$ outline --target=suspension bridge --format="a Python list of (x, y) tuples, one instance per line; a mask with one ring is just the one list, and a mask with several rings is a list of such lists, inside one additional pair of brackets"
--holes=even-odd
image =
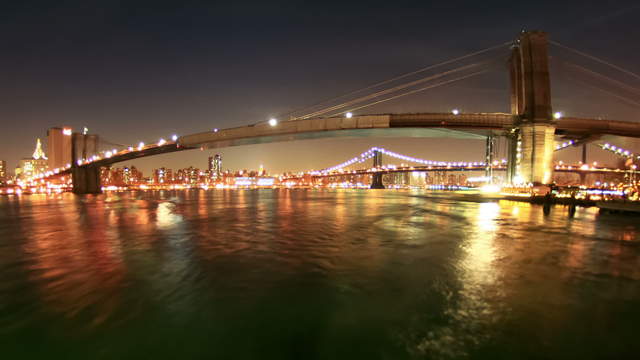
[[(101, 192), (99, 168), (123, 161), (165, 153), (194, 149), (207, 149), (284, 141), (340, 137), (451, 137), (473, 139), (486, 139), (485, 163), (456, 165), (460, 168), (480, 167), (492, 172), (494, 140), (500, 137), (507, 140), (507, 160), (494, 170), (505, 171), (506, 182), (545, 184), (551, 183), (553, 171), (564, 171), (553, 167), (554, 151), (595, 141), (606, 135), (633, 137), (640, 137), (640, 122), (605, 119), (591, 119), (566, 116), (552, 112), (548, 47), (551, 45), (606, 67), (629, 80), (638, 81), (640, 76), (599, 58), (548, 39), (546, 33), (538, 31), (521, 32), (516, 39), (398, 76), (266, 121), (239, 127), (213, 130), (161, 140), (148, 145), (143, 144), (110, 150), (86, 158), (73, 151), (67, 167), (53, 169), (39, 178), (70, 174), (76, 194)], [(353, 114), (367, 108), (431, 89), (448, 85), (483, 74), (504, 63), (508, 63), (510, 113), (463, 113), (455, 111), (449, 113)], [(564, 59), (558, 64), (572, 74), (579, 73), (604, 86), (588, 84), (595, 89), (631, 105), (640, 106), (633, 96), (640, 95), (640, 89), (630, 84)], [(381, 187), (380, 178), (376, 176), (371, 187)], [(442, 165), (426, 163), (418, 166), (434, 168)], [(382, 150), (371, 152), (381, 156)], [(373, 165), (374, 169), (380, 168), (381, 163)]]

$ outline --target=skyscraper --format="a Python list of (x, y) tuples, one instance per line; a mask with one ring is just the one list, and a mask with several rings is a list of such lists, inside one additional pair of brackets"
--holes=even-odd
[(210, 179), (217, 180), (221, 178), (222, 168), (222, 159), (220, 154), (216, 154), (215, 156), (211, 157), (209, 157), (209, 169), (208, 167)]
[(69, 128), (62, 128), (56, 127), (54, 128), (50, 128), (47, 132), (48, 139), (47, 140), (47, 145), (49, 157), (48, 162), (49, 169), (63, 168), (71, 164), (72, 159), (71, 157), (72, 147), (72, 130)]

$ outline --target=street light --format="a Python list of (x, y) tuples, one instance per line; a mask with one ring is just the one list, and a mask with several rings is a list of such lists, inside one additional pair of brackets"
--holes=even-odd
[(557, 120), (561, 118), (562, 118), (563, 114), (562, 112), (556, 112), (553, 114), (553, 118)]
[(457, 115), (461, 112), (457, 109), (453, 109), (452, 112), (453, 115)]
[(353, 114), (350, 112), (348, 112), (345, 114), (346, 118), (352, 118)]
[(268, 122), (270, 126), (274, 127), (278, 124), (278, 120), (274, 118), (271, 118)]

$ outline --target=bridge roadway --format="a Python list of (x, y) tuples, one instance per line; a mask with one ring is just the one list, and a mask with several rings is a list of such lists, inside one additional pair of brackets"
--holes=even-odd
[[(509, 132), (515, 125), (516, 117), (506, 113), (465, 113), (456, 115), (449, 113), (417, 113), (407, 114), (362, 115), (349, 118), (343, 117), (321, 118), (281, 121), (275, 126), (271, 126), (267, 122), (238, 127), (198, 133), (181, 137), (175, 142), (168, 142), (162, 145), (150, 144), (141, 149), (123, 150), (111, 156), (83, 163), (79, 167), (98, 167), (109, 166), (116, 163), (149, 156), (199, 148), (216, 148), (245, 145), (309, 139), (343, 137), (449, 137), (473, 139), (484, 139), (489, 133), (498, 134)], [(636, 122), (592, 119), (562, 118), (556, 121), (556, 135), (572, 138), (582, 138), (595, 135), (613, 135), (631, 137), (640, 137), (640, 123)], [(69, 174), (71, 169), (60, 170), (52, 176)]]
[[(244, 145), (319, 138), (372, 136), (381, 137), (432, 137), (483, 138), (491, 132), (495, 134), (506, 133), (515, 126), (518, 118), (506, 113), (472, 113), (455, 115), (450, 113), (417, 113), (415, 114), (394, 114), (354, 116), (350, 118), (340, 117), (281, 121), (275, 126), (270, 126), (267, 122), (239, 127), (199, 133), (180, 137), (178, 142), (182, 147), (197, 148), (215, 148)], [(562, 118), (555, 121), (556, 135), (572, 138), (580, 138), (593, 135), (613, 135), (631, 137), (640, 137), (640, 123), (636, 122), (577, 118)]]

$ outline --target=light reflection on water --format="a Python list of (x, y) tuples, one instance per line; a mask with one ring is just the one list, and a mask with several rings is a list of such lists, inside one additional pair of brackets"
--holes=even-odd
[[(421, 192), (355, 191), (258, 190), (254, 191), (202, 191), (126, 193), (78, 197), (69, 194), (0, 199), (0, 341), (5, 353), (18, 358), (50, 356), (69, 358), (209, 357), (238, 358), (480, 358), (513, 357), (530, 352), (545, 357), (597, 358), (602, 354), (622, 356), (638, 350), (633, 334), (640, 315), (640, 256), (637, 217), (601, 215), (594, 209), (580, 209), (570, 218), (566, 207), (557, 206), (546, 216), (539, 206), (513, 202), (465, 202)], [(605, 322), (606, 333), (598, 327)]]

